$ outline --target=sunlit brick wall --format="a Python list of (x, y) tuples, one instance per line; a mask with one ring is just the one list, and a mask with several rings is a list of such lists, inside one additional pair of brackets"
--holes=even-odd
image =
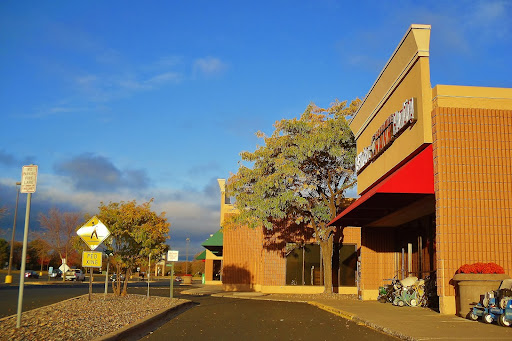
[(261, 283), (261, 264), (262, 242), (262, 228), (257, 228), (253, 229), (245, 227), (238, 227), (236, 228), (227, 228), (223, 229), (223, 284), (237, 284), (252, 285)]
[(447, 108), (434, 108), (432, 115), (433, 135), (434, 175), (436, 198), (436, 223), (437, 227), (436, 244), (438, 287), (438, 294), (442, 296), (455, 296), (454, 287), (448, 283), (461, 265), (477, 262), (494, 262), (504, 267), (507, 274), (512, 275), (512, 129), (512, 110), (502, 110)]
[[(395, 274), (396, 254), (394, 250), (393, 230), (389, 228), (373, 228), (367, 227), (361, 230), (361, 263), (362, 269), (361, 288), (364, 290), (376, 290), (384, 283), (384, 279), (392, 278)], [(390, 283), (387, 280), (386, 284)]]
[(343, 238), (342, 242), (348, 244), (357, 244), (358, 249), (361, 245), (361, 228), (357, 227), (345, 227), (343, 230)]
[(205, 281), (212, 281), (213, 279), (213, 260), (211, 259), (206, 259), (205, 262)]

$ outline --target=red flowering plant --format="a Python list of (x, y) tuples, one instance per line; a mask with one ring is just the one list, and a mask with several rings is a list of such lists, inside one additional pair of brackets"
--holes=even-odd
[(476, 263), (469, 265), (470, 264), (465, 264), (460, 267), (457, 271), (456, 273), (473, 274), (504, 274), (505, 272), (504, 268), (500, 266), (495, 263)]

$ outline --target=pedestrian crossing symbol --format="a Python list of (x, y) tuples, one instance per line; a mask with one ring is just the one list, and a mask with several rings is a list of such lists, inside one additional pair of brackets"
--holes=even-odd
[(76, 232), (81, 238), (89, 247), (91, 250), (95, 250), (110, 234), (108, 228), (95, 216), (84, 225)]

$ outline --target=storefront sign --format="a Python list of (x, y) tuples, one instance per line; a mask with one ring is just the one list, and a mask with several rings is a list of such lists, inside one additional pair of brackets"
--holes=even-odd
[(364, 148), (362, 152), (357, 155), (355, 163), (356, 165), (356, 174), (360, 173), (368, 164), (374, 160), (388, 148), (392, 143), (406, 128), (414, 123), (417, 119), (414, 104), (414, 99), (412, 98), (404, 102), (402, 109), (390, 115), (372, 137), (371, 145)]

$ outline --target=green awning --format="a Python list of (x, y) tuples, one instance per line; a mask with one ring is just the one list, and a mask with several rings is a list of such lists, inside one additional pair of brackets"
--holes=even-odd
[(221, 229), (220, 229), (208, 239), (204, 242), (201, 245), (206, 248), (211, 247), (222, 247), (223, 245), (223, 233)]
[(221, 229), (220, 229), (208, 239), (204, 242), (201, 245), (213, 253), (215, 256), (222, 257), (223, 253), (223, 233)]
[(197, 260), (205, 260), (206, 258), (206, 250), (204, 250), (196, 257), (194, 258)]

